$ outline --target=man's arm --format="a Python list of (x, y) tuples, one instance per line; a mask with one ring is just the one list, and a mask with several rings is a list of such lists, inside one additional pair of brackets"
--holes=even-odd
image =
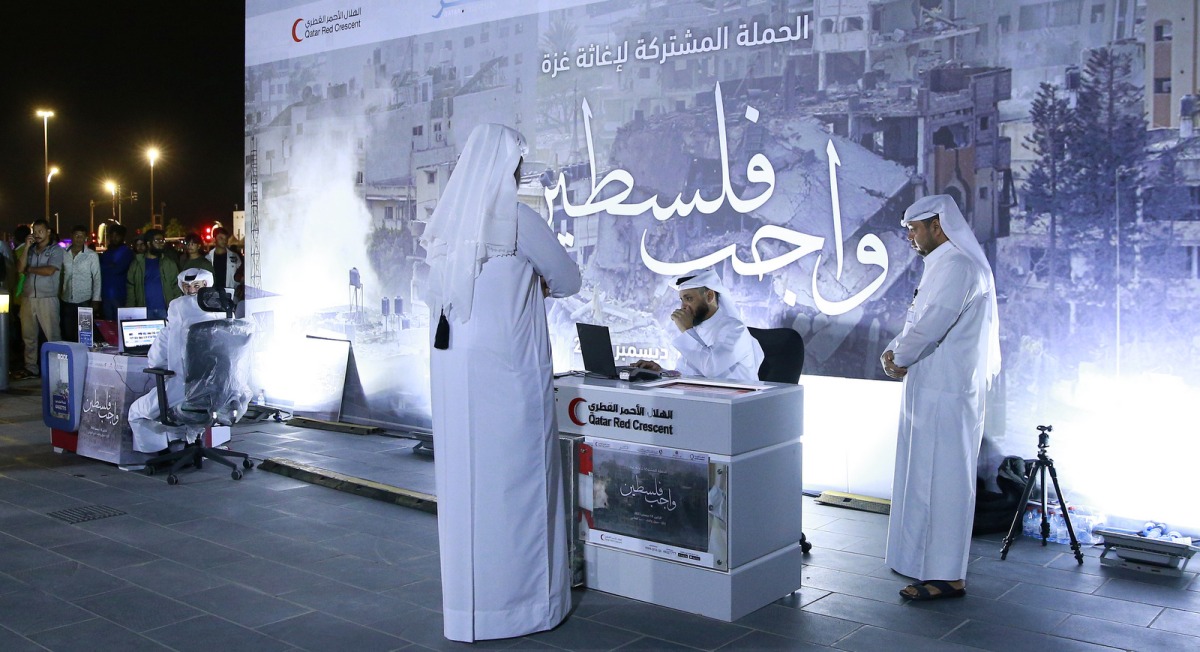
[(543, 280), (549, 296), (558, 297), (571, 296), (578, 292), (581, 286), (581, 275), (577, 265), (562, 247), (554, 233), (535, 211), (521, 204), (518, 208), (517, 241), (517, 249), (532, 265), (535, 271)]
[(966, 258), (948, 262), (939, 272), (938, 278), (926, 288), (930, 293), (929, 304), (907, 332), (896, 338), (893, 353), (893, 364), (899, 368), (906, 369), (935, 351), (973, 299), (978, 296), (975, 291), (979, 275), (973, 264)]
[(753, 360), (753, 348), (750, 336), (744, 324), (730, 319), (715, 335), (712, 342), (705, 342), (693, 327), (673, 338), (672, 344), (680, 353), (685, 363), (695, 369), (705, 378), (729, 378), (736, 367), (747, 360)]
[(62, 249), (52, 244), (47, 247), (54, 247), (50, 251), (49, 260), (47, 265), (43, 265), (31, 267), (26, 267), (25, 272), (41, 276), (50, 276), (60, 271), (63, 265)]
[(98, 255), (94, 254), (87, 257), (87, 271), (90, 275), (92, 287), (92, 302), (98, 305), (101, 301), (101, 291), (102, 285), (100, 264)]

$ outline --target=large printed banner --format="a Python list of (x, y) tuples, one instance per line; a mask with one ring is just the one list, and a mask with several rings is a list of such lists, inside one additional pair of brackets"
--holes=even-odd
[[(667, 278), (702, 267), (715, 267), (729, 291), (724, 297), (752, 327), (794, 327), (806, 340), (805, 374), (883, 380), (877, 358), (901, 325), (922, 268), (898, 224), (903, 209), (917, 197), (939, 192), (954, 196), (992, 260), (1000, 295), (1005, 372), (988, 409), (988, 429), (1007, 433), (1005, 452), (1032, 458), (1038, 423), (1056, 423), (1056, 460), (1068, 453), (1095, 469), (1123, 436), (1109, 412), (1127, 389), (1195, 397), (1197, 340), (1178, 325), (1198, 322), (1185, 260), (1152, 273), (1150, 263), (1191, 251), (1146, 229), (1142, 204), (1154, 175), (1142, 174), (1143, 192), (1118, 182), (1088, 208), (1084, 198), (1064, 207), (1029, 202), (1047, 194), (1041, 169), (1047, 165), (1045, 98), (1066, 97), (1074, 74), (1077, 102), (1062, 105), (1086, 121), (1088, 79), (1104, 70), (1080, 65), (1101, 48), (1119, 63), (1140, 35), (1132, 14), (1108, 5), (1089, 13), (1077, 3), (1029, 4), (1014, 16), (997, 16), (990, 1), (883, 3), (861, 0), (439, 0), (324, 2), (248, 0), (246, 12), (246, 168), (248, 312), (268, 334), (254, 380), (270, 400), (287, 403), (304, 393), (303, 357), (310, 338), (346, 339), (353, 344), (342, 418), (421, 430), (429, 429), (427, 270), (419, 240), (471, 129), (481, 122), (505, 122), (528, 138), (518, 197), (543, 215), (583, 270), (584, 288), (577, 296), (547, 302), (557, 370), (581, 367), (574, 325), (578, 321), (609, 325), (620, 363), (643, 358), (674, 366), (669, 314), (679, 301)], [(1143, 87), (1136, 50), (1122, 75), (1133, 80), (1123, 101), (1140, 117)], [(1178, 446), (1170, 418), (1145, 433), (1161, 449)], [(1159, 143), (1117, 170), (1136, 169), (1177, 146)], [(1078, 180), (1114, 179), (1114, 172), (1082, 168)], [(1076, 484), (1095, 496), (1105, 492), (1098, 480)], [(1154, 311), (1171, 316), (1164, 327), (1155, 327)]]

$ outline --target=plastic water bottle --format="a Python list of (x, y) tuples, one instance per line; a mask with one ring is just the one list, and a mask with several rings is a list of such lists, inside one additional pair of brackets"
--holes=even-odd
[(258, 393), (255, 397), (253, 403), (258, 406), (265, 406), (265, 391), (261, 388)]
[(1142, 536), (1149, 539), (1157, 539), (1162, 537), (1164, 527), (1162, 524), (1153, 522), (1147, 522), (1144, 526), (1144, 528), (1141, 533)]
[(1055, 513), (1051, 519), (1051, 530), (1049, 540), (1052, 543), (1063, 543), (1066, 538), (1066, 528), (1063, 515), (1059, 513)]
[(1034, 507), (1027, 507), (1022, 524), (1022, 532), (1025, 536), (1034, 537), (1040, 521), (1039, 509)]

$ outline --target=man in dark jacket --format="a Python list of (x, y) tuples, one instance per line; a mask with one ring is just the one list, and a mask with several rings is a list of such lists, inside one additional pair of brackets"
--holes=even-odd
[(165, 234), (161, 230), (153, 229), (144, 234), (147, 247), (145, 255), (136, 257), (130, 266), (127, 276), (127, 306), (145, 306), (147, 310), (147, 318), (166, 318), (167, 308), (171, 301), (182, 294), (176, 283), (179, 270), (177, 262), (165, 252), (166, 243)]

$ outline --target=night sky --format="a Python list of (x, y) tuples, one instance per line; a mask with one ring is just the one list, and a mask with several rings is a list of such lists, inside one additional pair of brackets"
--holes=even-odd
[(63, 232), (75, 224), (89, 224), (89, 200), (96, 200), (96, 220), (111, 216), (111, 195), (101, 187), (105, 178), (120, 182), (126, 192), (137, 191), (137, 203), (124, 203), (124, 222), (133, 232), (150, 220), (150, 167), (144, 151), (153, 144), (162, 152), (154, 167), (154, 203), (166, 202), (165, 216), (194, 229), (218, 219), (228, 224), (233, 207), (243, 208), (244, 3), (225, 0), (185, 1), (124, 0), (101, 3), (54, 0), (7, 5), (0, 43), (4, 61), (0, 85), (0, 232), (11, 232), (18, 223), (28, 223), (44, 214), (43, 123), (34, 113), (43, 107), (56, 113), (49, 121), (49, 161), (62, 170), (50, 183), (51, 228), (57, 211)]

